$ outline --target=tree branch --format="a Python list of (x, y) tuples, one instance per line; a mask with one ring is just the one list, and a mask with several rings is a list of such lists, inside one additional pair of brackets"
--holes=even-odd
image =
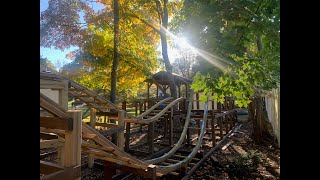
[[(260, 3), (257, 8), (254, 14), (255, 16), (257, 14), (260, 9), (260, 8), (262, 4), (263, 0), (261, 0)], [(245, 31), (244, 31), (236, 44), (236, 46), (239, 44), (244, 35)], [(247, 24), (246, 28), (248, 28), (251, 23), (253, 18), (250, 18), (248, 23)]]
[(160, 2), (157, 0), (155, 0), (156, 4), (156, 8), (157, 6), (156, 10), (158, 14), (160, 23), (161, 25), (163, 17), (163, 13)]
[(151, 24), (145, 20), (136, 15), (132, 13), (131, 14), (127, 14), (129, 15), (136, 18), (151, 28), (157, 33), (161, 35), (163, 33), (161, 31)]

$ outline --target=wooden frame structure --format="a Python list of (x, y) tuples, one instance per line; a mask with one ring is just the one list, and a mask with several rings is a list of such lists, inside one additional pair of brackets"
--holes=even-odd
[[(169, 146), (174, 147), (173, 135), (174, 129), (173, 121), (175, 117), (183, 119), (186, 113), (186, 103), (191, 104), (186, 99), (180, 98), (166, 102), (166, 106), (163, 110), (153, 109), (150, 105), (157, 105), (157, 103), (149, 103), (149, 95), (147, 100), (140, 104), (140, 116), (133, 118), (124, 112), (127, 103), (123, 103), (122, 109), (98, 96), (98, 95), (82, 86), (70, 80), (53, 75), (43, 75), (45, 81), (40, 81), (47, 84), (40, 87), (47, 88), (59, 89), (60, 94), (59, 101), (59, 105), (40, 93), (40, 106), (53, 115), (40, 117), (40, 132), (41, 136), (47, 139), (41, 142), (40, 148), (58, 147), (58, 154), (59, 160), (58, 164), (54, 164), (41, 161), (42, 173), (46, 175), (42, 179), (66, 178), (69, 179), (79, 179), (81, 174), (81, 150), (89, 154), (88, 159), (88, 165), (91, 169), (94, 165), (94, 159), (100, 159), (105, 161), (105, 177), (112, 177), (112, 170), (117, 169), (133, 173), (151, 179), (168, 174), (177, 174), (171, 171), (180, 170), (182, 171), (187, 169), (187, 162), (191, 162), (197, 150), (193, 150), (191, 159), (187, 156), (179, 156), (185, 158), (182, 164), (171, 158), (165, 158), (172, 163), (160, 162), (164, 165), (154, 165), (135, 158), (125, 152), (130, 150), (129, 144), (131, 127), (131, 123), (142, 124), (148, 126), (148, 135), (149, 155), (154, 154), (154, 135), (155, 123), (162, 122), (165, 127), (165, 134), (169, 141)], [(233, 109), (234, 102), (230, 99), (226, 99), (224, 108), (218, 103), (217, 110), (206, 111), (205, 119), (203, 114), (194, 114), (192, 118), (196, 119), (199, 125), (202, 118), (207, 127), (198, 126), (198, 130), (201, 131), (202, 138), (204, 131), (211, 132), (212, 135), (213, 147), (216, 142), (216, 130), (220, 133), (220, 141), (224, 136), (223, 129), (226, 132), (230, 131), (235, 124), (236, 116)], [(79, 111), (67, 111), (66, 103), (68, 95), (77, 97), (91, 107), (90, 112), (90, 122), (86, 123), (82, 122), (82, 113)], [(108, 117), (108, 120), (115, 120), (115, 124), (106, 121), (102, 122), (97, 122), (98, 116)], [(108, 140), (105, 135), (117, 134), (117, 141), (113, 143)], [(178, 87), (181, 96), (180, 87), (183, 81), (186, 85), (186, 94), (188, 97), (188, 86), (185, 80), (181, 80)], [(190, 142), (190, 133), (189, 128), (184, 128), (184, 134), (187, 129), (187, 142)], [(95, 128), (99, 126), (108, 128), (107, 130), (99, 132)], [(202, 112), (199, 109), (199, 101), (196, 101), (196, 106), (198, 110), (194, 110), (194, 112)], [(174, 105), (178, 105), (179, 109), (173, 109)], [(200, 140), (195, 147), (199, 148)], [(56, 81), (50, 85), (49, 81)], [(199, 100), (199, 95), (196, 95), (196, 99)], [(152, 84), (148, 84), (149, 89)], [(211, 128), (207, 125), (211, 123)]]

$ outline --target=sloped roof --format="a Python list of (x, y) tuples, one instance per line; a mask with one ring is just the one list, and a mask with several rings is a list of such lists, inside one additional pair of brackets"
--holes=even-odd
[[(168, 72), (164, 71), (160, 71), (158, 72), (153, 75), (153, 79), (146, 79), (145, 81), (147, 82), (154, 83), (154, 81), (155, 79), (157, 83), (163, 85), (169, 85), (168, 77), (168, 75), (169, 77)], [(192, 82), (192, 80), (188, 78), (183, 77), (179, 75), (172, 73), (174, 77), (174, 80), (176, 84), (186, 84), (190, 85)]]

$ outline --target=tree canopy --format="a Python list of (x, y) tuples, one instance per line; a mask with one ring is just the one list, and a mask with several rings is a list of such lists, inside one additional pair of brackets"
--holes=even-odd
[(181, 11), (175, 20), (175, 30), (184, 36), (188, 38), (193, 45), (211, 55), (210, 60), (224, 64), (225, 69), (220, 69), (212, 65), (208, 69), (208, 58), (206, 62), (200, 52), (198, 59), (203, 59), (199, 62), (198, 69), (199, 71), (195, 77), (192, 88), (197, 91), (203, 91), (209, 94), (214, 93), (214, 99), (223, 102), (225, 96), (232, 96), (237, 99), (236, 103), (241, 107), (246, 106), (251, 102), (251, 98), (255, 95), (261, 96), (264, 90), (268, 90), (276, 86), (280, 81), (280, 25), (279, 0), (272, 0), (268, 1), (260, 0), (255, 1), (247, 0), (242, 1), (234, 0), (221, 1), (215, 0), (185, 0)]

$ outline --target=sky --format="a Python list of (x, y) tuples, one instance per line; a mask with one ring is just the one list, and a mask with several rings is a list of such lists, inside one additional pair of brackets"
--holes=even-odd
[[(66, 58), (66, 55), (70, 52), (75, 50), (79, 48), (77, 47), (72, 47), (63, 51), (52, 48), (46, 48), (40, 47), (40, 53), (43, 57), (48, 59), (49, 60), (58, 68), (67, 63), (71, 62), (71, 60)], [(175, 49), (170, 48), (170, 46), (168, 46), (168, 53), (170, 61), (172, 62), (174, 61), (174, 57), (177, 57), (178, 55), (178, 51)], [(40, 0), (40, 13), (48, 8), (48, 0)], [(104, 6), (100, 4), (94, 3), (92, 3), (92, 6), (95, 11), (97, 11), (103, 8), (104, 8)], [(80, 21), (83, 22), (84, 22), (83, 17), (83, 13), (80, 13)], [(161, 47), (159, 43), (157, 50), (161, 51)]]

